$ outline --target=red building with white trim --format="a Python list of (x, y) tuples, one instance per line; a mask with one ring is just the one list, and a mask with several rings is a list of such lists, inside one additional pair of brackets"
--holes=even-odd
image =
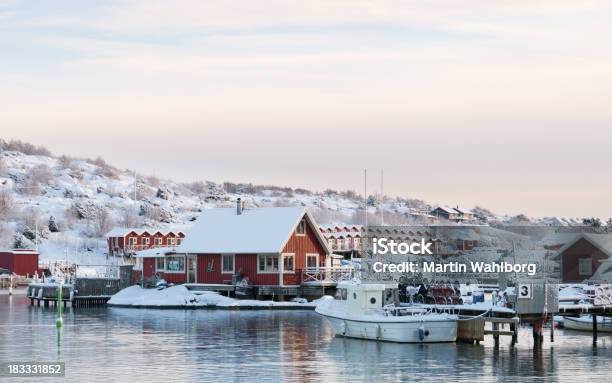
[(170, 230), (165, 230), (141, 228), (113, 228), (107, 235), (107, 242), (110, 256), (128, 256), (133, 255), (138, 251), (163, 247), (174, 247), (180, 245), (185, 236), (184, 231)]
[(294, 288), (303, 285), (303, 272), (322, 270), (331, 265), (330, 250), (323, 236), (310, 213), (304, 207), (289, 207), (244, 209), (239, 205), (236, 209), (230, 208), (206, 209), (200, 216), (189, 231), (181, 245), (174, 249), (147, 250), (139, 252), (137, 270), (143, 270), (145, 279), (156, 275), (170, 282), (178, 283), (227, 284), (235, 283), (237, 279), (246, 280), (250, 286), (257, 287)]
[(17, 275), (24, 276), (32, 276), (39, 272), (39, 254), (37, 251), (30, 249), (16, 249), (12, 250), (6, 250), (0, 251), (0, 268), (6, 269)]

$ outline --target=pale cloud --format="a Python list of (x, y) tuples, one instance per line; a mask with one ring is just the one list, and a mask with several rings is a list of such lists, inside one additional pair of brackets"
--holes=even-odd
[(606, 144), (612, 141), (612, 111), (608, 106), (612, 91), (611, 5), (602, 1), (317, 1), (297, 2), (275, 1), (149, 1), (87, 2), (88, 7), (59, 3), (39, 9), (20, 1), (0, 2), (0, 97), (2, 134), (49, 145), (55, 152), (82, 155), (103, 154), (112, 163), (183, 180), (201, 178), (283, 184), (316, 188), (359, 188), (362, 167), (385, 168), (389, 193), (418, 197), (442, 203), (479, 204), (504, 212), (546, 215), (612, 215), (612, 183), (603, 176), (612, 157)]

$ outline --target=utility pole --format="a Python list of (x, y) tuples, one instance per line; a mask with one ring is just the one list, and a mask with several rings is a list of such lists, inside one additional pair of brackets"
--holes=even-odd
[(383, 178), (383, 170), (381, 167), (381, 189), (380, 187), (381, 193), (380, 201), (381, 219), (381, 226), (384, 226), (384, 210), (383, 206), (384, 200)]
[(364, 169), (364, 227), (366, 230), (367, 231), (368, 222), (367, 217), (367, 169)]

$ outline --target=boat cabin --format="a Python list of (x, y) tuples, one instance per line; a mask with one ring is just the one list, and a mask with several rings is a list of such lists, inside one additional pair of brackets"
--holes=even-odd
[(363, 284), (348, 282), (338, 284), (336, 296), (336, 299), (346, 301), (347, 312), (354, 314), (366, 314), (377, 311), (389, 304), (399, 303), (398, 294), (398, 284)]

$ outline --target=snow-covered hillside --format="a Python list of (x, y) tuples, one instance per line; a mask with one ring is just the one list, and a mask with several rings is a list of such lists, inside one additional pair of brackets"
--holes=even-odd
[[(95, 263), (104, 261), (106, 248), (104, 236), (113, 226), (187, 229), (202, 210), (211, 207), (233, 207), (237, 198), (241, 197), (247, 207), (306, 205), (321, 223), (361, 223), (363, 219), (363, 198), (352, 192), (341, 193), (329, 190), (321, 193), (314, 193), (307, 190), (226, 183), (222, 185), (211, 182), (180, 183), (137, 174), (128, 170), (119, 170), (100, 159), (92, 160), (76, 159), (64, 156), (54, 157), (42, 150), (28, 150), (30, 154), (10, 148), (4, 141), (4, 149), (0, 153), (0, 248), (21, 247), (34, 247), (37, 240), (42, 260), (64, 259), (81, 263)], [(369, 200), (369, 219), (373, 224), (380, 220), (380, 208), (384, 209), (385, 221), (391, 223), (414, 221), (415, 212), (428, 212), (429, 206), (420, 201), (401, 199), (388, 199), (380, 205), (372, 195)]]
[[(105, 233), (115, 226), (187, 229), (202, 210), (211, 207), (233, 207), (237, 198), (241, 197), (247, 207), (282, 206), (302, 205), (308, 207), (320, 223), (352, 223), (359, 224), (363, 222), (363, 197), (351, 191), (339, 192), (329, 190), (317, 193), (301, 189), (243, 184), (203, 182), (181, 183), (140, 175), (128, 170), (119, 170), (100, 159), (92, 160), (76, 159), (64, 156), (54, 157), (43, 148), (37, 148), (25, 143), (0, 141), (0, 248), (21, 247), (35, 247), (37, 241), (43, 262), (64, 259), (73, 262), (91, 264), (102, 262), (106, 259)], [(386, 198), (381, 202), (379, 196), (369, 196), (368, 201), (368, 221), (372, 224), (380, 224), (382, 211), (386, 224), (412, 224), (424, 222), (432, 206), (421, 201), (401, 198)], [(481, 208), (474, 211), (490, 221), (505, 219)]]

